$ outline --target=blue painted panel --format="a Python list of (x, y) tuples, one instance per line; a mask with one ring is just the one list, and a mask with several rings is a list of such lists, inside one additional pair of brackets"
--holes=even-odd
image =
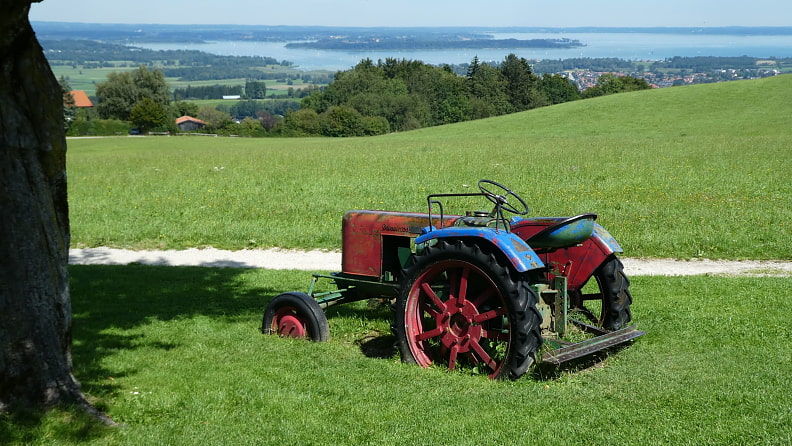
[(595, 222), (593, 234), (592, 238), (598, 241), (600, 245), (607, 249), (611, 251), (610, 253), (622, 253), (623, 250), (619, 244), (613, 236), (603, 227)]
[(486, 240), (504, 253), (518, 272), (523, 272), (544, 267), (544, 264), (529, 245), (515, 234), (501, 230), (496, 230), (492, 228), (449, 227), (442, 229), (436, 229), (429, 231), (415, 239), (416, 244), (424, 243), (430, 240), (444, 238), (480, 238)]

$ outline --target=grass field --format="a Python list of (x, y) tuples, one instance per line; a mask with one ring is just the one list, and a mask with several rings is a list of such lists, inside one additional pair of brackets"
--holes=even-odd
[(54, 74), (58, 79), (65, 77), (69, 82), (70, 87), (74, 90), (83, 90), (90, 96), (95, 95), (96, 84), (107, 81), (107, 75), (113, 72), (131, 71), (137, 68), (136, 66), (126, 67), (113, 67), (84, 69), (80, 67), (75, 67), (63, 65), (55, 65), (51, 67)]
[[(539, 368), (515, 382), (493, 382), (484, 377), (402, 364), (393, 350), (389, 311), (361, 302), (328, 310), (332, 340), (318, 344), (260, 334), (261, 315), (268, 301), (283, 291), (307, 289), (309, 274), (297, 271), (128, 265), (71, 267), (75, 374), (94, 404), (124, 426), (106, 429), (70, 410), (0, 416), (0, 443), (18, 445), (196, 445), (261, 444), (376, 445), (386, 444), (541, 445), (789, 445), (792, 441), (792, 367), (790, 277), (632, 277), (633, 321), (648, 334), (613, 354), (559, 369)], [(767, 80), (667, 89), (584, 101), (501, 118), (373, 138), (329, 139), (112, 138), (69, 141), (68, 161), (72, 230), (76, 245), (151, 247), (214, 246), (223, 247), (269, 246), (338, 248), (341, 212), (353, 208), (384, 208), (422, 211), (427, 192), (469, 190), (481, 176), (499, 180), (524, 193), (537, 215), (595, 211), (632, 255), (661, 256), (789, 259), (790, 211), (790, 117), (792, 75)]]
[[(349, 209), (381, 209), (425, 212), (427, 193), (472, 191), (478, 179), (489, 178), (506, 184), (526, 197), (534, 215), (568, 215), (593, 211), (632, 256), (689, 258), (792, 259), (788, 243), (792, 228), (792, 155), (792, 125), (792, 75), (768, 79), (655, 90), (563, 104), (508, 116), (370, 138), (290, 138), (252, 139), (152, 137), (69, 140), (68, 164), (73, 245), (143, 248), (176, 248), (208, 246), (230, 249), (267, 247), (339, 249), (341, 216)], [(461, 210), (485, 206), (479, 202), (460, 203)]]
[[(73, 90), (83, 90), (90, 96), (95, 95), (96, 84), (105, 82), (109, 73), (135, 70), (139, 67), (131, 62), (117, 61), (119, 66), (113, 67), (91, 68), (85, 68), (81, 66), (63, 65), (55, 65), (51, 67), (56, 78), (66, 77)], [(177, 88), (184, 88), (189, 85), (194, 87), (203, 86), (224, 85), (235, 86), (239, 85), (244, 86), (246, 82), (245, 78), (200, 81), (187, 81), (176, 78), (166, 78), (167, 84), (171, 91)], [(296, 89), (306, 88), (310, 85), (297, 78), (291, 86), (285, 80), (265, 80), (268, 90), (267, 94), (285, 95), (289, 87)], [(259, 68), (268, 73), (283, 73), (284, 78), (288, 75), (301, 72), (295, 69), (278, 65), (274, 65)], [(313, 72), (322, 75), (332, 74), (332, 72), (322, 71)]]
[(74, 372), (97, 404), (125, 427), (105, 430), (66, 411), (54, 411), (42, 419), (31, 417), (0, 418), (0, 436), (11, 444), (184, 445), (270, 444), (373, 445), (397, 444), (512, 445), (660, 445), (677, 444), (718, 445), (789, 444), (792, 439), (792, 388), (787, 384), (792, 363), (788, 317), (792, 302), (784, 297), (792, 284), (791, 278), (633, 277), (634, 319), (648, 334), (600, 363), (584, 363), (564, 370), (539, 370), (515, 382), (493, 382), (484, 377), (401, 364), (392, 351), (388, 311), (367, 309), (365, 303), (329, 311), (332, 339), (326, 343), (311, 343), (262, 335), (258, 330), (265, 302), (283, 290), (305, 289), (305, 272), (136, 266), (72, 266), (72, 289), (75, 319)]

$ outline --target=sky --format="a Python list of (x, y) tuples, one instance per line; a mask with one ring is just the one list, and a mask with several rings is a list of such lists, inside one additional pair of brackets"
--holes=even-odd
[(472, 26), (495, 27), (517, 26), (536, 27), (567, 27), (586, 26), (609, 27), (651, 27), (792, 26), (792, 8), (788, 0), (672, 0), (641, 1), (631, 0), (566, 0), (562, 2), (546, 0), (398, 0), (387, 2), (380, 0), (294, 0), (288, 1), (242, 0), (224, 1), (190, 0), (140, 0), (128, 1), (88, 0), (44, 0), (31, 6), (30, 20), (95, 23), (178, 24), (299, 25), (375, 27), (438, 26)]

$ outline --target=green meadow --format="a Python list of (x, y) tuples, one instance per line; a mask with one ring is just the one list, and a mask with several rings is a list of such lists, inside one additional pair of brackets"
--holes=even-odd
[(792, 389), (788, 383), (792, 364), (788, 318), (792, 303), (786, 296), (792, 284), (791, 278), (659, 277), (632, 277), (633, 319), (648, 334), (609, 356), (559, 369), (538, 369), (514, 382), (494, 382), (487, 378), (402, 364), (393, 350), (388, 310), (368, 308), (364, 302), (328, 311), (332, 340), (320, 344), (262, 335), (258, 330), (266, 301), (285, 290), (306, 289), (306, 272), (128, 265), (71, 267), (75, 321), (73, 354), (76, 375), (94, 403), (124, 426), (105, 429), (68, 410), (56, 410), (41, 418), (32, 414), (0, 417), (0, 438), (13, 445), (297, 445), (528, 445), (788, 445), (792, 439)]
[[(525, 197), (533, 215), (570, 215), (592, 211), (622, 244), (628, 256), (730, 259), (791, 259), (788, 240), (792, 230), (792, 155), (792, 124), (792, 75), (769, 79), (662, 89), (568, 103), (507, 116), (369, 138), (282, 138), (240, 139), (201, 137), (168, 137), (80, 139), (69, 140), (68, 165), (73, 247), (108, 246), (141, 249), (213, 246), (230, 250), (265, 247), (339, 249), (341, 215), (351, 209), (426, 211), (427, 193), (474, 191), (478, 179), (488, 178), (505, 184)], [(485, 206), (481, 202), (461, 203), (458, 212)]]
[[(307, 289), (309, 274), (301, 271), (127, 265), (70, 267), (73, 305), (75, 374), (93, 403), (123, 426), (105, 429), (71, 409), (0, 416), (0, 442), (11, 444), (182, 445), (277, 444), (356, 445), (573, 445), (789, 445), (792, 441), (792, 373), (790, 277), (632, 277), (633, 321), (648, 334), (623, 349), (556, 369), (539, 367), (515, 382), (495, 382), (484, 377), (402, 364), (392, 346), (389, 310), (360, 303), (328, 309), (331, 341), (314, 343), (261, 335), (259, 328), (266, 303), (281, 292)], [(69, 140), (68, 162), (72, 245), (147, 248), (213, 247), (232, 249), (271, 247), (340, 249), (340, 218), (347, 209), (425, 211), (427, 193), (472, 191), (480, 177), (500, 181), (522, 194), (536, 215), (566, 215), (593, 211), (625, 248), (626, 256), (789, 260), (792, 125), (792, 75), (769, 79), (654, 90), (569, 103), (509, 116), (371, 138), (347, 139), (240, 139), (189, 137), (135, 137)], [(459, 210), (480, 208), (481, 202), (461, 202)]]

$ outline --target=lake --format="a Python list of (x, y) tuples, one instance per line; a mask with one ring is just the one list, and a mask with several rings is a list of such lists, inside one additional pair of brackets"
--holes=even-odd
[(578, 40), (587, 46), (568, 49), (548, 49), (536, 48), (453, 50), (354, 52), (285, 48), (285, 42), (231, 41), (216, 41), (199, 44), (177, 43), (159, 43), (133, 44), (135, 46), (157, 50), (181, 49), (186, 50), (197, 50), (220, 55), (251, 56), (261, 56), (290, 61), (303, 70), (347, 70), (366, 57), (375, 60), (390, 58), (418, 60), (435, 65), (469, 63), (475, 55), (482, 61), (502, 61), (510, 52), (527, 59), (601, 58), (610, 57), (632, 60), (661, 60), (676, 56), (717, 56), (722, 57), (733, 56), (772, 57), (792, 57), (792, 35), (722, 35), (688, 34), (624, 33), (508, 33), (491, 32), (494, 39), (549, 39), (566, 38)]

